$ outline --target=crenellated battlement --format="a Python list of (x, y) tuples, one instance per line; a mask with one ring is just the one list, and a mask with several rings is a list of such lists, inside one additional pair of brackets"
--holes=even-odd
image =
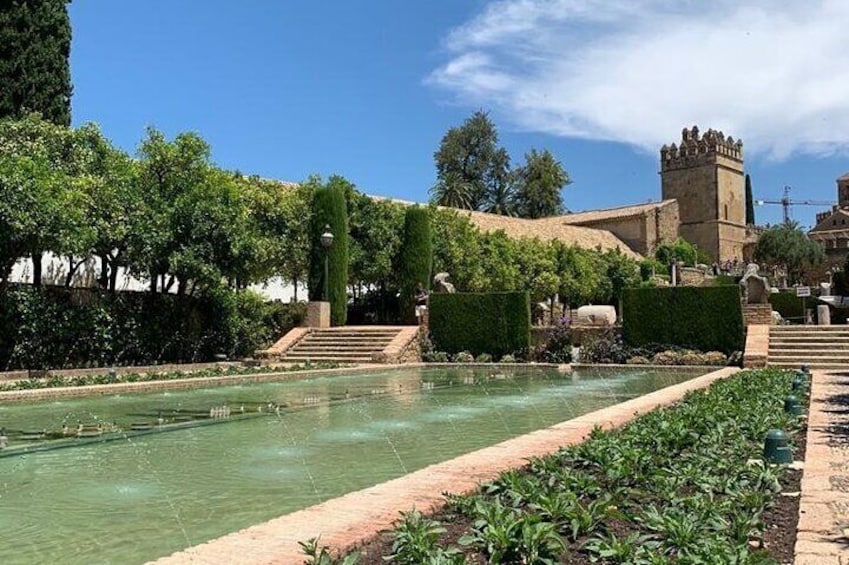
[(736, 140), (731, 136), (726, 137), (723, 132), (710, 129), (700, 136), (698, 126), (693, 126), (692, 129), (683, 128), (680, 146), (674, 143), (669, 146), (663, 145), (660, 151), (661, 159), (661, 171), (692, 167), (715, 162), (717, 155), (743, 163), (742, 140)]

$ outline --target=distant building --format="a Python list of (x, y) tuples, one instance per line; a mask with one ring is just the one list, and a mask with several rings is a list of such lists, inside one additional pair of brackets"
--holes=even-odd
[(811, 240), (818, 241), (824, 248), (828, 263), (842, 263), (849, 252), (849, 172), (836, 179), (837, 187), (838, 204), (828, 211), (817, 213), (815, 227), (809, 231), (808, 236)]

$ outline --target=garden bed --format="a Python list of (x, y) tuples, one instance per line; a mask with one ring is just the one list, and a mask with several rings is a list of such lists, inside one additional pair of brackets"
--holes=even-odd
[(770, 466), (759, 463), (766, 431), (776, 427), (790, 432), (796, 460), (804, 457), (804, 426), (782, 410), (783, 399), (791, 390), (792, 373), (771, 370), (744, 371), (705, 390), (688, 394), (678, 405), (644, 414), (622, 429), (606, 432), (595, 430), (586, 442), (563, 449), (555, 455), (534, 460), (522, 469), (509, 471), (469, 496), (449, 497), (445, 508), (430, 517), (412, 511), (404, 515), (393, 532), (383, 532), (361, 547), (357, 562), (350, 558), (346, 563), (366, 564), (391, 562), (398, 563), (732, 563), (789, 563), (793, 560), (799, 497), (780, 494), (798, 492), (801, 472), (784, 466)]

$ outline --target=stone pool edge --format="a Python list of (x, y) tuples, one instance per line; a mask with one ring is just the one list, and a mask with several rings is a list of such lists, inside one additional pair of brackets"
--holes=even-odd
[(618, 427), (630, 421), (639, 414), (677, 402), (689, 391), (702, 389), (739, 371), (737, 367), (726, 367), (613, 406), (606, 408), (427, 467), (401, 477), (312, 506), (177, 552), (149, 563), (158, 565), (209, 564), (300, 564), (305, 559), (297, 542), (320, 536), (320, 543), (336, 550), (348, 550), (358, 546), (380, 531), (390, 528), (399, 516), (399, 512), (412, 509), (427, 512), (440, 508), (445, 502), (443, 492), (464, 493), (474, 491), (481, 482), (492, 480), (505, 470), (523, 466), (529, 458), (553, 453), (563, 446), (581, 442), (596, 425), (606, 429)]

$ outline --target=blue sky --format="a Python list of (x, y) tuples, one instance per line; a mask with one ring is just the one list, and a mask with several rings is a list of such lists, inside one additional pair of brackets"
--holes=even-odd
[[(836, 197), (835, 179), (849, 169), (849, 77), (843, 22), (849, 21), (849, 3), (838, 0), (717, 0), (709, 4), (692, 0), (510, 0), (347, 1), (233, 0), (75, 0), (69, 7), (74, 34), (71, 58), (74, 124), (95, 121), (115, 144), (133, 153), (147, 126), (155, 126), (169, 135), (194, 130), (211, 144), (214, 161), (223, 167), (283, 180), (301, 180), (313, 173), (343, 175), (367, 193), (424, 202), (435, 179), (433, 155), (443, 134), (478, 109), (488, 110), (516, 165), (530, 148), (549, 148), (563, 164), (575, 182), (564, 190), (565, 205), (574, 211), (659, 200), (658, 149), (664, 143), (678, 142), (684, 125), (718, 129), (743, 140), (747, 170), (752, 175), (755, 198), (779, 199), (786, 184), (792, 187), (791, 198), (831, 201)], [(755, 210), (759, 222), (780, 222), (781, 206), (764, 205)], [(809, 227), (819, 206), (795, 206), (792, 217)]]

